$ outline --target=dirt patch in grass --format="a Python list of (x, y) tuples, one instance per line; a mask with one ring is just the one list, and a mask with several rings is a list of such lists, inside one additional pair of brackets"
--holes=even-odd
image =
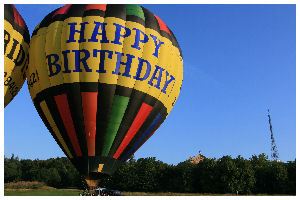
[(20, 182), (15, 182), (5, 183), (4, 188), (7, 189), (53, 189), (53, 188), (46, 185), (45, 183), (36, 181), (18, 181)]

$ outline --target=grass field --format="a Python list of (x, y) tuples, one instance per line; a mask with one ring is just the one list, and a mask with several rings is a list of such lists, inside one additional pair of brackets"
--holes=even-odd
[[(56, 189), (53, 188), (49, 189), (5, 189), (4, 191), (4, 195), (7, 196), (79, 196), (79, 194), (83, 191), (76, 189)], [(133, 192), (123, 192), (122, 194), (125, 196), (236, 196), (233, 194), (213, 194), (193, 193), (159, 193)], [(254, 196), (266, 196), (266, 194), (258, 194)], [(281, 196), (287, 196), (285, 195), (278, 195)], [(271, 195), (274, 196), (278, 196), (276, 195)]]
[[(79, 194), (83, 191), (76, 189), (5, 189), (4, 194), (6, 196), (79, 196)], [(213, 194), (209, 194), (189, 193), (156, 193), (136, 192), (123, 192), (122, 194), (125, 196), (196, 196), (211, 195), (215, 195)]]

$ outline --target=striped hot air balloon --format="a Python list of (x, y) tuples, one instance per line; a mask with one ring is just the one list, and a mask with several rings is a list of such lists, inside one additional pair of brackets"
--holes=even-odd
[(21, 88), (24, 82), (26, 77), (25, 70), (28, 64), (28, 52), (30, 37), (28, 29), (23, 19), (17, 10), (14, 5), (4, 4), (4, 107), (6, 107), (17, 94)]
[(122, 162), (127, 160), (140, 147), (145, 143), (162, 123), (170, 112), (179, 94), (183, 79), (183, 63), (181, 51), (175, 37), (170, 29), (160, 18), (141, 6), (135, 5), (65, 5), (47, 15), (34, 30), (30, 44), (30, 58), (27, 74), (29, 90), (35, 106), (40, 116), (63, 151), (81, 173), (87, 177), (93, 177), (99, 174), (112, 174)]

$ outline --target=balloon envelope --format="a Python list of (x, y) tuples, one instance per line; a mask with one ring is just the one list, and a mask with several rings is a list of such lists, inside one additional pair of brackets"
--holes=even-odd
[(21, 88), (25, 80), (26, 76), (26, 69), (28, 62), (28, 52), (30, 36), (26, 24), (14, 5), (4, 4), (4, 106), (6, 107), (10, 102), (17, 94)]
[(122, 161), (126, 161), (140, 146), (146, 142), (161, 124), (170, 112), (179, 94), (183, 78), (183, 62), (180, 48), (172, 32), (162, 20), (143, 7), (136, 5), (66, 5), (48, 14), (34, 30), (30, 44), (30, 58), (27, 74), (29, 90), (35, 106), (40, 116), (63, 151), (79, 171), (86, 176), (91, 176), (102, 173), (107, 174), (113, 173)]

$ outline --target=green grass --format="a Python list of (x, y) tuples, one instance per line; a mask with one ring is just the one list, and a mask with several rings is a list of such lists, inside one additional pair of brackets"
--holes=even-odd
[[(83, 191), (76, 189), (59, 189), (50, 188), (46, 189), (5, 189), (4, 191), (4, 195), (7, 196), (79, 196), (79, 194)], [(163, 193), (154, 193), (148, 192), (150, 193), (142, 192), (123, 192), (124, 197), (125, 196), (236, 196), (233, 194), (220, 194), (192, 193), (173, 193), (169, 192)], [(265, 194), (255, 194), (257, 195), (252, 195), (255, 196), (269, 196)], [(274, 195), (269, 195), (272, 196)]]
[[(79, 196), (79, 194), (83, 191), (76, 189), (54, 189), (50, 188), (52, 189), (7, 189), (4, 191), (4, 195), (7, 196)], [(132, 192), (123, 192), (123, 195), (128, 196), (191, 196), (216, 195), (214, 194), (209, 194), (189, 193), (160, 193)]]
[(81, 192), (81, 190), (75, 189), (7, 189), (5, 190), (4, 191), (4, 195), (7, 196), (79, 196), (79, 195)]

